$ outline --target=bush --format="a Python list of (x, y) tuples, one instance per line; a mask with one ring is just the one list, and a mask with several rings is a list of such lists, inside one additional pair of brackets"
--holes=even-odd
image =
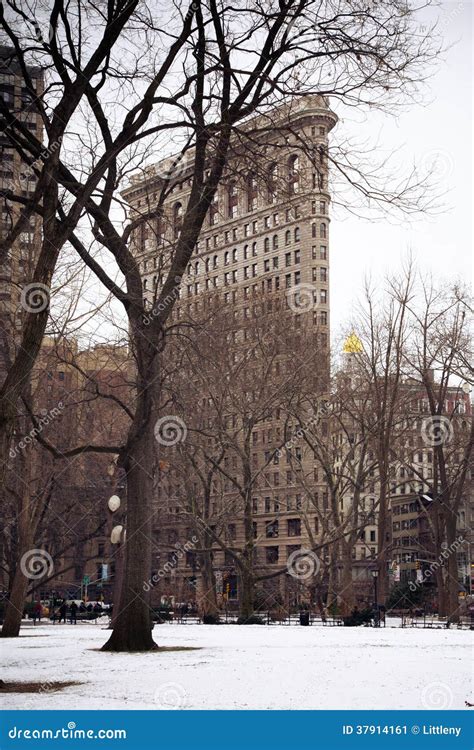
[(266, 623), (263, 618), (257, 615), (252, 615), (248, 617), (239, 617), (236, 624), (243, 625), (262, 625)]
[(219, 615), (213, 614), (205, 614), (202, 616), (202, 620), (203, 624), (210, 624), (212, 625), (217, 624), (221, 624), (220, 618)]

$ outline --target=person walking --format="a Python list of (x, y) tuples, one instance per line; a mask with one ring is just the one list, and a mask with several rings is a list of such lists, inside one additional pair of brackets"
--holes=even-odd
[(71, 605), (70, 606), (70, 624), (77, 624), (77, 605), (75, 601), (72, 601)]
[(36, 621), (37, 619), (40, 624), (41, 622), (42, 608), (41, 602), (39, 601), (35, 603), (34, 602), (33, 611), (33, 624), (36, 625)]
[(60, 625), (62, 620), (66, 625), (67, 606), (66, 601), (63, 601), (59, 609), (59, 623)]

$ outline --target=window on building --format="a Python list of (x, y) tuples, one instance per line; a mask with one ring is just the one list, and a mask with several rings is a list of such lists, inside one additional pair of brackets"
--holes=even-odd
[(278, 520), (272, 520), (274, 521), (267, 522), (265, 527), (266, 529), (265, 534), (266, 532), (266, 538), (275, 538), (279, 536), (279, 524)]
[(176, 240), (179, 236), (181, 230), (183, 213), (183, 208), (182, 203), (178, 202), (173, 206), (173, 231), (174, 237)]
[(325, 239), (327, 235), (327, 228), (325, 223), (323, 221), (320, 225), (320, 237)]
[(228, 218), (234, 218), (237, 216), (238, 206), (238, 198), (237, 187), (235, 182), (231, 182), (228, 186), (227, 190), (228, 208)]
[(294, 537), (297, 536), (301, 536), (301, 519), (289, 519), (287, 523), (287, 528), (288, 536)]
[(294, 231), (294, 241), (299, 243), (301, 235), (300, 228), (298, 227), (296, 227)]
[(293, 155), (289, 158), (287, 166), (288, 178), (288, 188), (290, 194), (294, 194), (298, 193), (299, 189), (299, 159), (298, 155)]
[(275, 546), (267, 547), (266, 548), (265, 552), (266, 556), (266, 564), (273, 564), (278, 563), (279, 557), (279, 547)]
[(258, 191), (257, 182), (255, 174), (252, 171), (247, 178), (247, 211), (252, 211), (256, 210), (257, 206), (257, 197)]

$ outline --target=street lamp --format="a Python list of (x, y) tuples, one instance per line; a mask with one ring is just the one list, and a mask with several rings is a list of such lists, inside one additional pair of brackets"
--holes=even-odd
[(379, 573), (378, 569), (373, 569), (372, 574), (374, 585), (374, 627), (379, 627), (379, 615), (378, 600), (377, 581)]

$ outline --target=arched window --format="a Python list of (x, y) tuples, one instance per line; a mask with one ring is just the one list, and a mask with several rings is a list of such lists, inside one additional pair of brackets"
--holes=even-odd
[(232, 252), (232, 258), (233, 262), (236, 262), (237, 260), (237, 250), (235, 247)]
[(224, 265), (228, 265), (229, 263), (229, 251), (225, 251), (224, 256)]
[(298, 155), (292, 155), (288, 161), (288, 189), (290, 194), (296, 194), (299, 189), (299, 159)]
[(208, 273), (210, 269), (210, 259), (208, 258), (206, 258), (205, 263), (205, 269), (206, 273)]
[(269, 168), (267, 178), (267, 198), (270, 203), (275, 203), (277, 199), (276, 190), (277, 183), (278, 177), (278, 167), (276, 163), (272, 163)]
[(218, 266), (218, 257), (219, 256), (215, 255), (213, 257), (213, 268), (217, 268)]
[(300, 228), (298, 227), (296, 227), (294, 231), (294, 240), (295, 242), (299, 242), (300, 240)]
[(274, 235), (273, 238), (273, 249), (276, 250), (278, 249), (279, 242), (278, 237), (278, 235)]
[(285, 245), (287, 245), (287, 246), (291, 244), (291, 231), (289, 230), (287, 230), (285, 234)]
[(228, 204), (228, 217), (233, 218), (237, 216), (238, 201), (237, 188), (235, 182), (231, 182), (228, 186), (227, 192)]
[(267, 236), (264, 241), (264, 252), (269, 252), (270, 248), (270, 240)]
[(146, 290), (147, 290), (148, 284), (148, 280), (146, 279), (144, 279), (143, 284), (143, 289)]
[(327, 230), (326, 225), (323, 221), (320, 225), (320, 237), (324, 239), (327, 237)]
[(252, 211), (256, 210), (257, 206), (257, 196), (258, 192), (257, 181), (254, 173), (250, 172), (247, 178), (247, 211)]
[(253, 242), (252, 245), (252, 256), (255, 257), (257, 256), (257, 242)]
[(174, 238), (177, 239), (180, 233), (182, 224), (182, 220), (183, 208), (181, 203), (177, 202), (173, 208), (173, 230)]
[(194, 271), (195, 275), (198, 275), (199, 273), (199, 261), (196, 261), (195, 263), (195, 267)]

